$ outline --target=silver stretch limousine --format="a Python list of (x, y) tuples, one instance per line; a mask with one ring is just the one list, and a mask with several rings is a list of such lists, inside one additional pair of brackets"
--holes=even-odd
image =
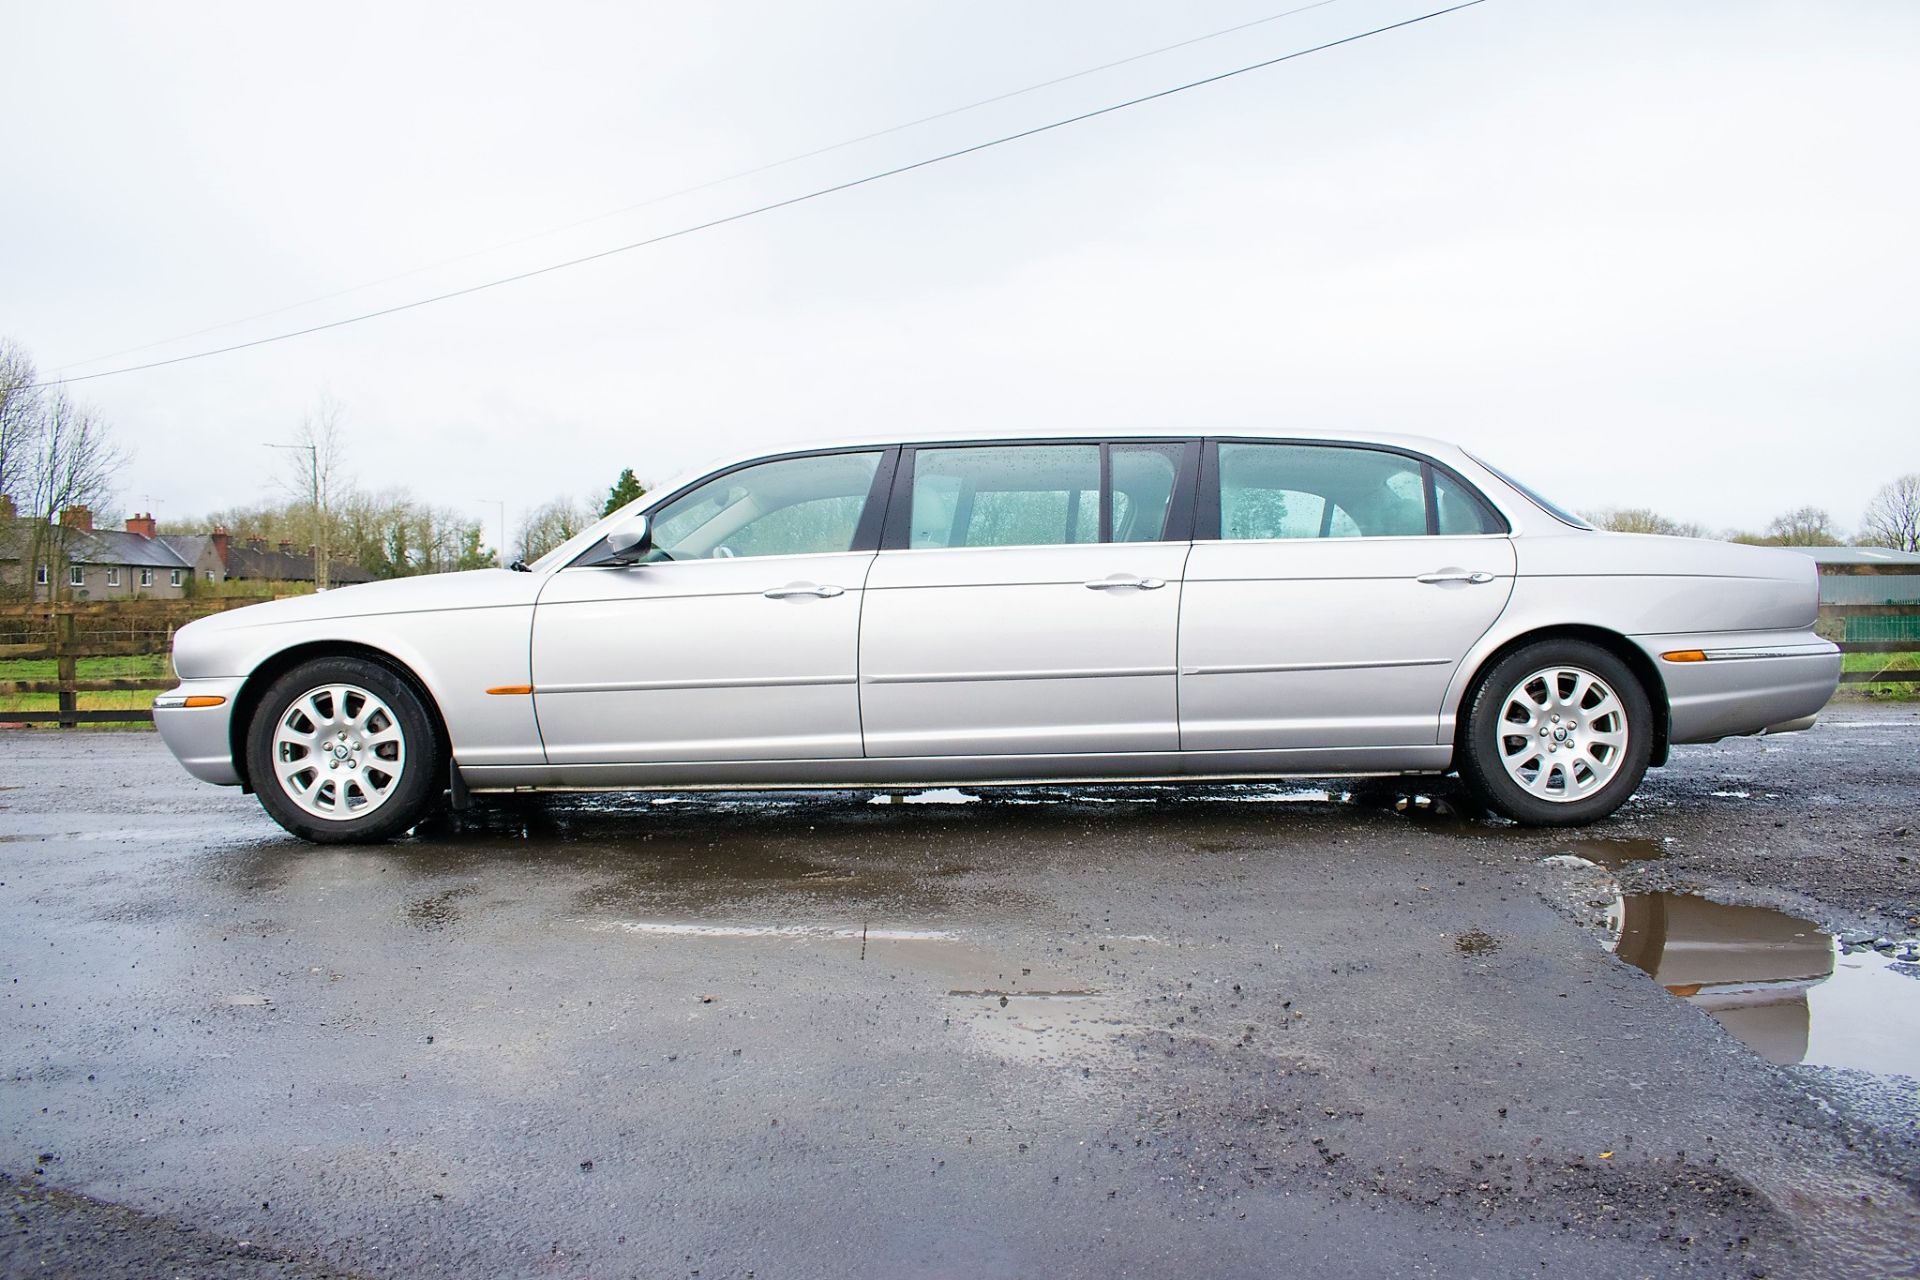
[(315, 842), (384, 840), (470, 792), (562, 789), (857, 788), (1457, 773), (1485, 806), (1526, 824), (1585, 824), (1615, 811), (1674, 744), (1807, 727), (1837, 686), (1837, 648), (1815, 635), (1816, 566), (1792, 553), (1698, 540), (1601, 533), (1456, 447), (1402, 436), (1186, 436), (1175, 434), (853, 443), (739, 459), (661, 487), (527, 566), (381, 582), (226, 612), (182, 628), (173, 649), (179, 687), (155, 701), (158, 730), (192, 775), (250, 789), (286, 829)]

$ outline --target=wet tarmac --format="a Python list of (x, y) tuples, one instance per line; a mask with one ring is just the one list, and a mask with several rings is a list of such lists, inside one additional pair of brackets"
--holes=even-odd
[(1822, 1275), (1911, 1273), (1920, 1254), (1920, 1120), (1914, 978), (1898, 944), (1920, 929), (1920, 713), (1843, 710), (1808, 734), (1681, 749), (1618, 819), (1581, 833), (1531, 831), (1462, 816), (1453, 798), (1341, 785), (874, 795), (593, 797), (501, 806), (451, 828), (377, 849), (308, 849), (284, 837), (247, 799), (186, 780), (151, 736), (0, 734), (0, 1164), (11, 1211), (0, 1274), (312, 1276)]

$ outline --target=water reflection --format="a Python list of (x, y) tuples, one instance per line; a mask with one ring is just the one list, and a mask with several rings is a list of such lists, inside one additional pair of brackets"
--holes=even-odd
[(1810, 922), (1771, 909), (1721, 904), (1693, 895), (1650, 893), (1620, 895), (1607, 918), (1616, 952), (1674, 994), (1710, 1014), (1728, 1031), (1772, 1063), (1834, 1066), (1885, 1073), (1907, 1071), (1912, 1044), (1920, 1043), (1920, 986), (1874, 950), (1844, 947)]

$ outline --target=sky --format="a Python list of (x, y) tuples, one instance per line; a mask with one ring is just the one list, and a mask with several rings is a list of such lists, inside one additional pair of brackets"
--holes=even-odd
[[(968, 157), (513, 285), (251, 350), (74, 384), (132, 453), (115, 505), (172, 519), (270, 499), (284, 443), (323, 394), (343, 405), (348, 470), (362, 489), (399, 487), (497, 526), (552, 497), (602, 495), (624, 466), (655, 483), (722, 453), (897, 431), (1394, 430), (1451, 439), (1574, 507), (1645, 506), (1713, 527), (1757, 528), (1782, 510), (1813, 503), (1850, 531), (1879, 484), (1920, 467), (1919, 6), (1902, 0), (1491, 0), (1473, 8)], [(84, 374), (319, 324), (657, 235), (1420, 14), (1442, 4), (1345, 0), (668, 200), (655, 197), (1290, 8), (1304, 0), (863, 2), (258, 4), (0, 0), (0, 116), (10, 124), (0, 196), (0, 329), (50, 373)]]

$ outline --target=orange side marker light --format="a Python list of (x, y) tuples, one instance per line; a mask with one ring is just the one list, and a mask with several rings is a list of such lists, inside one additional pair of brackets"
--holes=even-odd
[(1677, 650), (1665, 652), (1661, 655), (1664, 660), (1677, 663), (1698, 662), (1703, 662), (1707, 660), (1705, 652), (1700, 650)]
[(530, 695), (533, 691), (533, 685), (505, 685), (487, 688), (486, 693), (490, 695)]

